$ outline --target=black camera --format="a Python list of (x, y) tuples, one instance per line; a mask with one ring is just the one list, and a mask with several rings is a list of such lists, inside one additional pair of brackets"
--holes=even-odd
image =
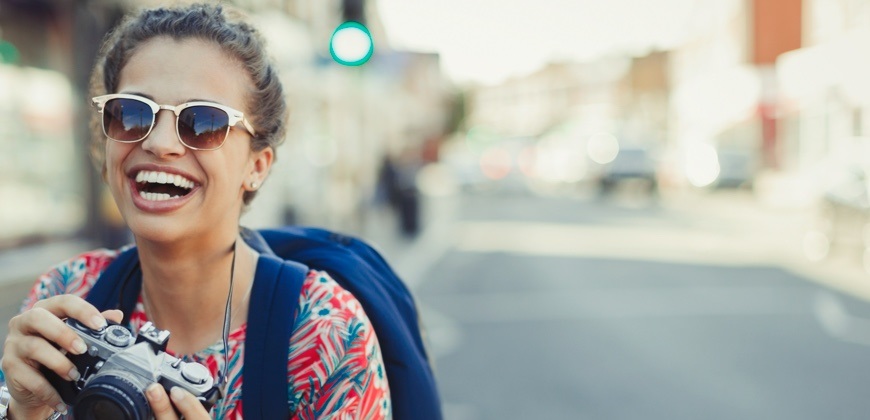
[(157, 329), (150, 322), (144, 324), (136, 337), (126, 328), (113, 322), (99, 330), (94, 330), (73, 319), (67, 319), (66, 323), (84, 340), (88, 350), (80, 355), (66, 354), (82, 375), (78, 381), (69, 381), (43, 367), (41, 371), (66, 403), (73, 406), (73, 417), (78, 420), (115, 419), (146, 420), (154, 417), (145, 395), (145, 389), (154, 382), (161, 384), (168, 392), (172, 387), (178, 386), (196, 396), (208, 411), (220, 397), (220, 392), (215, 384), (207, 367), (198, 363), (185, 362), (165, 352), (170, 332)]

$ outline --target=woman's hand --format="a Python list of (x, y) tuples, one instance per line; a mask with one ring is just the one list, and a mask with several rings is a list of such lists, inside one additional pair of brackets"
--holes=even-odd
[(210, 415), (205, 409), (200, 401), (193, 395), (179, 387), (173, 387), (170, 391), (168, 396), (162, 385), (155, 383), (147, 387), (146, 394), (153, 411), (156, 420), (175, 420), (180, 419), (173, 408), (174, 403), (174, 406), (185, 420), (211, 419)]
[(73, 354), (83, 354), (87, 349), (85, 343), (71, 328), (64, 323), (63, 318), (73, 318), (94, 329), (98, 329), (106, 326), (106, 318), (119, 323), (123, 317), (122, 311), (111, 310), (101, 313), (92, 305), (79, 297), (71, 295), (59, 295), (36, 302), (32, 308), (16, 316), (10, 320), (1, 366), (6, 378), (6, 383), (13, 400), (12, 409), (16, 414), (16, 418), (27, 418), (32, 414), (43, 413), (49, 409), (66, 412), (66, 405), (52, 386), (39, 371), (40, 366), (44, 366), (58, 374), (62, 378), (69, 380), (77, 380), (80, 375), (73, 364), (60, 350), (64, 350)]

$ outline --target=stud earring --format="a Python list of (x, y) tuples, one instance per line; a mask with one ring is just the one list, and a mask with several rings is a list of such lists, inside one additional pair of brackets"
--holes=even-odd
[(251, 182), (250, 185), (251, 189), (256, 190), (258, 187), (259, 186), (257, 182)]

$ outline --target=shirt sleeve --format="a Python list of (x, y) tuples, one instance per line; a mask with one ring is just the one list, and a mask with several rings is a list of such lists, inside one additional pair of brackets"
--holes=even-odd
[(292, 378), (289, 385), (292, 419), (391, 419), (390, 393), (380, 347), (372, 325), (358, 300), (325, 273), (312, 271), (306, 280), (300, 298), (300, 305), (292, 338), (287, 372)]
[(20, 312), (30, 309), (37, 301), (62, 294), (73, 294), (84, 298), (100, 275), (117, 256), (120, 251), (115, 250), (100, 249), (81, 254), (57, 265), (39, 277), (22, 303)]

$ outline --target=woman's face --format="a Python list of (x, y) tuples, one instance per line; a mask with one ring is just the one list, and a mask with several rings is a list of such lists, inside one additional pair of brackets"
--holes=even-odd
[[(189, 239), (210, 241), (214, 239), (236, 236), (243, 194), (253, 181), (262, 184), (272, 160), (272, 150), (268, 148), (259, 152), (251, 152), (251, 137), (239, 124), (231, 129), (228, 138), (219, 150), (197, 151), (186, 148), (178, 139), (175, 128), (176, 118), (172, 111), (159, 111), (154, 127), (146, 139), (136, 143), (120, 143), (108, 140), (106, 144), (107, 182), (123, 217), (138, 241), (145, 240), (167, 242)], [(161, 36), (138, 46), (120, 74), (117, 92), (145, 96), (162, 105), (177, 105), (192, 101), (209, 101), (235, 108), (250, 117), (246, 99), (253, 84), (241, 64), (227, 55), (214, 43), (196, 39), (177, 41)], [(136, 181), (137, 176), (148, 178), (153, 173), (175, 180), (175, 185), (184, 185), (183, 194), (166, 200), (157, 200), (154, 194), (141, 194), (153, 190), (154, 185)]]

